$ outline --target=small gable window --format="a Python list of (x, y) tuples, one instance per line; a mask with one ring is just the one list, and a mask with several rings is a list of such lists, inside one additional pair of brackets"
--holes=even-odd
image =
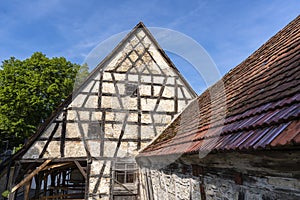
[(124, 184), (129, 183), (134, 183), (136, 179), (136, 176), (137, 168), (135, 163), (115, 163), (115, 170), (114, 168), (115, 181), (118, 183)]

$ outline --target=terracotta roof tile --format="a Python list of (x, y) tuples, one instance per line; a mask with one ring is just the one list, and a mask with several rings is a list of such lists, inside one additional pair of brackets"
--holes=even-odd
[[(192, 103), (165, 129), (161, 135), (154, 140), (151, 144), (141, 151), (138, 157), (189, 153), (195, 153), (199, 151), (247, 150), (254, 149), (275, 148), (284, 145), (300, 145), (300, 16), (299, 16), (279, 32), (244, 61), (224, 76), (221, 81), (212, 86), (201, 95)], [(224, 83), (225, 91), (222, 93), (218, 84)], [(224, 105), (221, 103), (224, 99), (226, 103), (226, 113), (223, 112)], [(211, 91), (215, 92), (211, 99)]]

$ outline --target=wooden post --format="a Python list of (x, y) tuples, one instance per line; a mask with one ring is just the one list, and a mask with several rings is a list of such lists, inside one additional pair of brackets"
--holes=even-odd
[(51, 197), (54, 193), (53, 190), (54, 192), (55, 184), (55, 175), (53, 171), (51, 171), (50, 174), (51, 184), (50, 195)]
[(39, 195), (41, 187), (42, 180), (40, 179), (42, 178), (41, 174), (39, 174), (35, 176), (36, 189), (35, 194), (35, 199), (39, 199)]
[(29, 192), (30, 194), (31, 182), (32, 179), (30, 179), (30, 181), (26, 182), (24, 186), (25, 187), (24, 190), (24, 200), (29, 200), (30, 195)]
[(47, 189), (48, 175), (49, 175), (48, 172), (44, 172), (44, 178), (43, 176), (44, 186), (44, 194), (41, 196), (47, 196)]

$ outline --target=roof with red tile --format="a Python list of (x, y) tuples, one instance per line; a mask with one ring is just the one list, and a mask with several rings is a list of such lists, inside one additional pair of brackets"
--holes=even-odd
[[(159, 156), (175, 154), (196, 153), (200, 151), (249, 150), (277, 148), (282, 147), (299, 146), (300, 142), (300, 16), (299, 16), (284, 28), (263, 45), (249, 57), (223, 77), (220, 81), (211, 87), (201, 95), (193, 102), (149, 145), (141, 151), (138, 157), (147, 156)], [(225, 90), (221, 91), (220, 86), (224, 86)], [(210, 98), (212, 93), (214, 98)]]

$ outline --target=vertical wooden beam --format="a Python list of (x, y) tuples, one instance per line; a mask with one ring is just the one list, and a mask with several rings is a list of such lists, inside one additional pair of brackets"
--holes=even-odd
[[(58, 179), (57, 184), (56, 186), (61, 186), (60, 183), (62, 178), (62, 174), (61, 171), (58, 171), (56, 175), (57, 177), (57, 181)], [(59, 193), (59, 189), (57, 189), (56, 192), (57, 195)], [(65, 194), (65, 190), (62, 190), (62, 194)]]
[(32, 178), (31, 180), (25, 183), (24, 188), (24, 200), (29, 200), (30, 194), (31, 182)]
[(141, 130), (141, 115), (142, 117), (141, 110), (142, 110), (141, 103), (141, 99), (139, 86), (141, 85), (141, 76), (139, 72), (138, 76), (138, 80), (137, 95), (137, 102), (138, 116), (138, 120), (137, 125), (138, 123), (138, 129), (137, 138), (138, 140), (137, 145), (137, 149), (138, 151), (141, 147), (141, 136), (142, 138), (141, 133), (142, 135)]
[(154, 195), (153, 189), (152, 178), (150, 173), (149, 178), (149, 186), (150, 200), (153, 200), (154, 198), (153, 193)]
[(91, 163), (89, 162), (87, 162), (87, 167), (86, 171), (87, 175), (87, 179), (85, 181), (85, 199), (88, 199), (89, 195), (89, 186), (90, 188), (89, 184), (89, 180), (91, 167)]
[(63, 112), (62, 126), (61, 133), (60, 149), (61, 158), (62, 157), (66, 156), (64, 155), (65, 143), (66, 133), (66, 129), (67, 113), (67, 109), (65, 108), (64, 107)]
[(153, 98), (154, 94), (154, 84), (153, 86), (154, 79), (152, 73), (151, 75), (151, 95)]
[(6, 189), (10, 189), (12, 187), (13, 183), (13, 178), (15, 171), (15, 167), (10, 167), (9, 174), (8, 175), (9, 177), (7, 179), (7, 185)]
[(98, 107), (100, 110), (102, 103), (102, 92), (103, 78), (103, 73), (104, 73), (101, 69), (100, 74), (99, 80), (100, 79), (98, 91)]
[(150, 200), (149, 188), (148, 187), (147, 172), (146, 171), (143, 173), (144, 179), (143, 183), (144, 181), (144, 186), (145, 190), (144, 188), (144, 193), (147, 195), (145, 195), (147, 200), (148, 198)]
[(100, 125), (101, 126), (100, 129), (101, 127), (100, 140), (100, 156), (102, 157), (104, 154), (104, 147), (105, 131), (105, 123), (106, 113), (104, 110), (102, 113)]
[(151, 175), (149, 174), (149, 170), (147, 169), (145, 169), (144, 177), (145, 181), (144, 181), (146, 185), (145, 186), (145, 190), (146, 190), (145, 192), (148, 200), (152, 200), (154, 199), (153, 195), (152, 184), (151, 179)]
[(44, 172), (43, 182), (44, 180), (43, 184), (44, 182), (44, 188), (43, 191), (44, 189), (44, 194), (41, 196), (47, 196), (47, 190), (48, 176), (49, 175), (48, 172)]
[(55, 181), (55, 175), (53, 171), (50, 172), (51, 184), (50, 195), (51, 197), (54, 193)]
[(177, 113), (178, 113), (178, 85), (177, 81), (178, 77), (175, 77), (174, 80), (174, 91), (175, 89), (174, 93), (175, 91), (174, 100), (174, 112)]
[(200, 183), (200, 188), (201, 200), (206, 200), (205, 187), (203, 183)]
[(116, 167), (112, 167), (116, 164), (115, 163), (114, 161), (109, 161), (110, 163), (110, 169), (109, 174), (110, 178), (108, 179), (110, 179), (110, 183), (109, 196), (109, 200), (113, 200), (114, 195), (113, 192), (115, 186), (114, 175), (115, 175), (113, 169)]
[[(10, 185), (9, 184), (9, 189), (11, 189), (16, 182), (17, 176), (18, 176), (21, 169), (21, 165), (19, 161), (17, 161), (14, 166), (14, 173), (13, 171), (12, 181)], [(15, 198), (15, 196), (16, 192), (13, 192), (9, 194), (9, 198), (7, 199), (11, 200), (14, 200)]]
[(35, 199), (39, 199), (39, 195), (41, 187), (42, 182), (41, 177), (42, 179), (42, 173), (41, 175), (40, 173), (36, 175), (35, 178), (36, 187), (35, 194)]
[(139, 168), (138, 170), (136, 170), (137, 185), (137, 196), (140, 197), (141, 195), (140, 187), (141, 183), (140, 185), (141, 180), (139, 170), (140, 172)]

